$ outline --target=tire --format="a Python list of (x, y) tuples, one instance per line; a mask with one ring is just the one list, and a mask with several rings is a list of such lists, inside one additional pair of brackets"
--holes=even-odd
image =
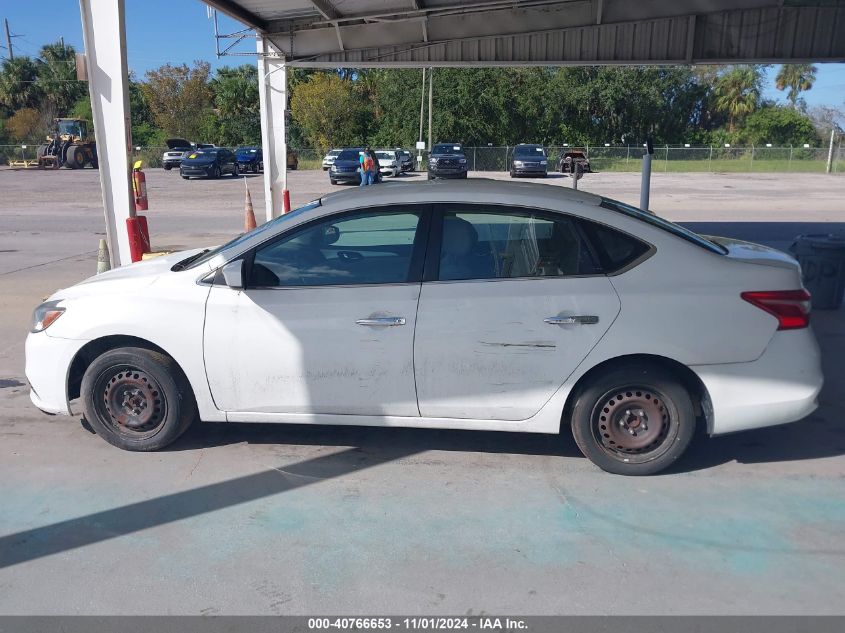
[(219, 167), (215, 165), (212, 168), (209, 172), (209, 177), (212, 179), (219, 179), (221, 175), (221, 172)]
[(195, 400), (187, 379), (173, 360), (167, 355), (142, 348), (126, 347), (108, 351), (94, 360), (83, 375), (81, 390), (85, 418), (94, 430), (107, 442), (121, 449), (132, 451), (154, 451), (169, 445), (185, 432), (197, 416)]
[(165, 171), (169, 171), (172, 169), (172, 165), (168, 164), (165, 164), (163, 167)]
[(611, 368), (595, 377), (577, 395), (571, 411), (571, 426), (575, 441), (584, 455), (600, 468), (611, 473), (623, 475), (650, 475), (660, 472), (676, 461), (687, 449), (694, 435), (696, 420), (692, 400), (686, 388), (672, 373), (657, 365), (638, 363), (628, 363)]
[(330, 184), (333, 185), (337, 185), (338, 183), (338, 181), (334, 179), (330, 179)]
[(238, 164), (237, 166), (236, 164), (231, 175), (236, 178), (240, 176), (240, 172)]
[(515, 172), (512, 169), (510, 172), (510, 178), (515, 178), (516, 176)]
[(465, 179), (469, 178), (468, 177), (468, 172), (463, 172), (460, 178)]
[(73, 169), (79, 169), (84, 167), (86, 161), (84, 151), (79, 146), (72, 145), (67, 148), (65, 156), (67, 165)]
[(429, 171), (427, 174), (427, 180), (429, 180), (429, 181), (434, 179), (434, 177)]

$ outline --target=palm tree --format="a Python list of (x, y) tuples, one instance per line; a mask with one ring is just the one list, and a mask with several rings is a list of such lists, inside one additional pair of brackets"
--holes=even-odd
[(817, 67), (811, 64), (783, 64), (776, 77), (776, 88), (782, 91), (789, 88), (787, 96), (793, 107), (797, 109), (798, 98), (800, 93), (811, 89), (815, 81), (816, 77)]
[(736, 120), (754, 111), (757, 106), (760, 94), (761, 70), (758, 66), (735, 66), (717, 78), (715, 86), (716, 99), (715, 103), (717, 108), (728, 115), (728, 130), (734, 132)]
[(11, 112), (24, 108), (37, 108), (41, 99), (41, 92), (40, 87), (36, 85), (37, 73), (37, 66), (29, 57), (19, 56), (12, 59), (5, 60), (0, 68), (0, 105)]
[(39, 57), (36, 61), (38, 85), (46, 98), (47, 102), (63, 115), (69, 111), (75, 102), (87, 92), (85, 84), (77, 80), (76, 69), (76, 53), (73, 47), (58, 42), (45, 45), (41, 48)]

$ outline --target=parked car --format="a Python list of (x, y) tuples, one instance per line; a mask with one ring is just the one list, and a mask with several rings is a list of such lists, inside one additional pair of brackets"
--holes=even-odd
[(543, 146), (531, 144), (520, 144), (515, 146), (511, 157), (510, 166), (510, 178), (523, 175), (545, 177), (548, 175), (548, 158)]
[(209, 149), (196, 149), (186, 154), (181, 163), (180, 170), (182, 178), (197, 177), (217, 178), (227, 174), (237, 177), (240, 173), (238, 163), (234, 152), (224, 148), (213, 148)]
[(397, 148), (396, 152), (398, 152), (400, 156), (401, 170), (403, 172), (414, 171), (414, 159), (411, 152)]
[(324, 156), (322, 163), (322, 167), (323, 171), (328, 171), (333, 163), (337, 157), (342, 151), (341, 149), (333, 149)]
[(287, 170), (297, 170), (299, 161), (298, 154), (292, 149), (288, 148), (286, 157), (287, 159)]
[(263, 170), (263, 153), (261, 147), (246, 146), (248, 147), (240, 147), (236, 149), (235, 154), (240, 172), (248, 172), (257, 173)]
[(182, 159), (186, 152), (190, 152), (193, 148), (190, 142), (181, 138), (170, 138), (165, 140), (168, 149), (163, 153), (162, 160), (162, 165), (164, 169), (169, 171), (174, 167), (178, 167), (181, 163)]
[(467, 160), (462, 145), (455, 143), (439, 143), (434, 145), (429, 156), (427, 177), (429, 181), (435, 178), (467, 178)]
[(814, 411), (822, 382), (819, 349), (809, 325), (809, 300), (797, 261), (779, 250), (731, 239), (701, 236), (649, 213), (600, 196), (559, 187), (480, 180), (469, 183), (421, 183), (328, 195), (212, 250), (190, 250), (115, 269), (55, 293), (35, 309), (26, 347), (26, 374), (34, 405), (50, 414), (81, 414), (103, 439), (125, 450), (157, 450), (176, 440), (195, 420), (389, 426), (558, 433), (569, 428), (583, 453), (607, 472), (634, 475), (654, 474), (671, 464), (686, 451), (699, 424), (711, 435), (796, 421)]
[[(360, 184), (359, 160), (364, 148), (360, 147), (358, 148), (346, 148), (342, 149), (340, 154), (336, 157), (329, 171), (330, 184), (335, 185), (342, 182)], [(376, 182), (381, 182), (381, 168), (377, 153), (374, 152), (374, 156), (376, 171)]]
[(574, 170), (573, 165), (578, 162), (580, 173), (590, 173), (591, 171), (590, 162), (586, 155), (583, 151), (568, 151), (563, 154), (559, 161), (559, 171), (563, 173), (570, 173)]
[(376, 150), (375, 154), (378, 160), (379, 166), (379, 173), (382, 175), (389, 175), (396, 177), (402, 172), (401, 159), (401, 154), (395, 150)]

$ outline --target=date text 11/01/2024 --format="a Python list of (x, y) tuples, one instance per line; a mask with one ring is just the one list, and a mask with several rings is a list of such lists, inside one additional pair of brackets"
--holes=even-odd
[(342, 617), (332, 618), (308, 618), (308, 630), (387, 630), (394, 629), (421, 630), (485, 630), (492, 631), (527, 630), (527, 624), (523, 619), (492, 617), (408, 617), (404, 618), (376, 617), (370, 618), (362, 617), (346, 618)]

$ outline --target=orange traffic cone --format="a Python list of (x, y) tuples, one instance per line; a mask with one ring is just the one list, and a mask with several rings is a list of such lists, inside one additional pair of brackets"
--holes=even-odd
[(257, 225), (250, 194), (245, 177), (244, 179), (246, 195), (245, 200), (245, 209), (244, 222), (245, 232), (248, 232), (256, 228)]

